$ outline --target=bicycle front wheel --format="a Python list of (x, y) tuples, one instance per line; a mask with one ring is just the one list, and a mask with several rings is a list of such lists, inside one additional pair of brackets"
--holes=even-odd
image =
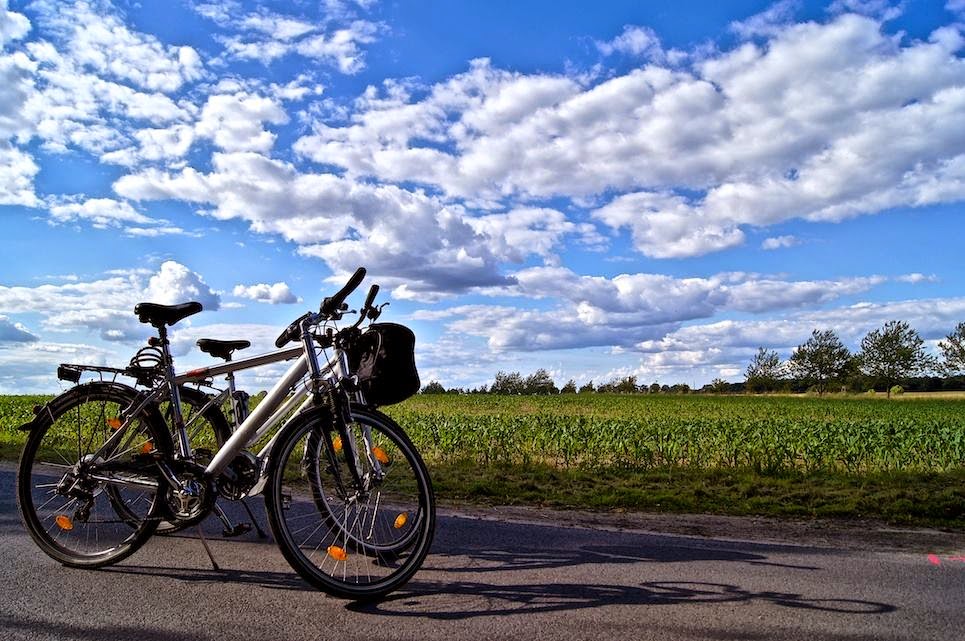
[(98, 567), (119, 561), (138, 549), (157, 528), (162, 508), (156, 496), (161, 477), (151, 459), (153, 455), (170, 453), (170, 438), (159, 417), (146, 410), (137, 416), (124, 416), (136, 395), (132, 388), (110, 383), (91, 383), (73, 388), (46, 406), (28, 437), (20, 462), (17, 480), (17, 502), (22, 519), (35, 543), (47, 554), (65, 565), (83, 567)]
[(287, 428), (271, 454), (265, 498), (269, 521), (276, 540), (289, 563), (309, 583), (335, 596), (357, 600), (375, 600), (404, 585), (422, 564), (430, 547), (435, 527), (435, 504), (429, 476), (421, 457), (400, 427), (381, 413), (352, 408), (352, 420), (344, 434), (354, 442), (363, 483), (361, 488), (353, 484), (342, 436), (324, 434), (331, 420), (323, 410), (309, 412)]

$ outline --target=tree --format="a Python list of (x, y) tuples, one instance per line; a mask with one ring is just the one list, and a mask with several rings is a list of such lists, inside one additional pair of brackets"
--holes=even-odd
[(593, 393), (596, 391), (593, 383), (592, 379), (580, 387), (578, 391), (579, 394), (589, 393)]
[(557, 394), (559, 391), (547, 370), (540, 368), (526, 378), (523, 384), (523, 393), (529, 394), (542, 395)]
[(783, 376), (783, 367), (777, 352), (772, 350), (767, 350), (763, 347), (759, 347), (759, 350), (748, 366), (745, 373), (747, 389), (752, 392), (765, 391), (772, 391), (777, 388), (778, 383)]
[(851, 360), (850, 352), (843, 344), (833, 330), (819, 331), (815, 329), (809, 339), (803, 344), (798, 346), (792, 354), (788, 362), (788, 366), (794, 377), (802, 380), (808, 385), (816, 385), (819, 394), (824, 392), (830, 382), (837, 380), (846, 374)]
[(630, 375), (613, 383), (613, 391), (617, 393), (628, 394), (638, 393), (639, 389), (636, 380), (636, 376)]
[(446, 392), (445, 388), (437, 381), (432, 380), (421, 389), (421, 394), (440, 394)]
[(569, 379), (560, 391), (560, 393), (565, 394), (572, 394), (577, 392), (576, 384), (574, 379)]
[(721, 394), (726, 393), (729, 389), (729, 383), (725, 380), (719, 377), (712, 380), (710, 385), (712, 392), (716, 394)]
[(961, 372), (965, 372), (965, 322), (960, 322), (952, 333), (946, 336), (944, 341), (939, 342), (939, 347), (943, 356), (943, 368), (946, 374), (951, 375)]
[(499, 370), (496, 375), (493, 383), (490, 388), (490, 393), (505, 395), (515, 395), (522, 394), (524, 390), (524, 380), (519, 372), (507, 373)]
[(650, 394), (656, 394), (660, 392), (660, 385), (659, 383), (655, 381), (649, 386), (648, 390)]
[(925, 352), (923, 338), (905, 321), (889, 321), (881, 328), (871, 331), (862, 339), (859, 357), (862, 370), (869, 376), (885, 384), (890, 399), (892, 387), (903, 379), (926, 371), (935, 365), (934, 359)]

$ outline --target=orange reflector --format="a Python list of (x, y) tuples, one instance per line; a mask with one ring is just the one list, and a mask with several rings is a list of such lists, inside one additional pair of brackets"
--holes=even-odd
[(345, 561), (347, 558), (347, 552), (342, 548), (334, 545), (327, 547), (327, 552), (329, 556), (338, 561)]
[(340, 437), (336, 435), (332, 440), (334, 450), (336, 453), (341, 452), (342, 448), (342, 441)]
[(403, 512), (398, 515), (395, 520), (393, 526), (396, 529), (401, 529), (407, 522), (407, 514)]
[(61, 514), (55, 518), (55, 522), (59, 528), (65, 531), (69, 531), (73, 529), (73, 524), (71, 518), (66, 515)]
[(107, 424), (110, 428), (115, 430), (120, 428), (123, 422), (119, 418), (111, 418), (107, 419)]
[(150, 441), (146, 441), (143, 445), (140, 450), (142, 454), (147, 454), (153, 451), (154, 449), (153, 443)]
[(379, 446), (375, 446), (372, 450), (375, 457), (380, 463), (385, 464), (389, 464), (389, 458), (385, 451)]

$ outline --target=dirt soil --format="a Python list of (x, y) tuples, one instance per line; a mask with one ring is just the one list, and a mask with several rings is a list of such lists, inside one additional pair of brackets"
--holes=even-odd
[(869, 519), (780, 519), (768, 517), (728, 516), (705, 514), (676, 514), (564, 510), (530, 507), (448, 505), (439, 507), (440, 514), (480, 519), (635, 532), (669, 534), (693, 537), (787, 544), (870, 551), (895, 551), (932, 554), (965, 554), (965, 530), (895, 526)]

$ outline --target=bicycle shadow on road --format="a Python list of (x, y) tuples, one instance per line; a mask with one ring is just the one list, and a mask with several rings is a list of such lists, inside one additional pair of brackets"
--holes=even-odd
[(791, 564), (773, 561), (767, 554), (784, 551), (812, 553), (813, 549), (764, 544), (729, 542), (664, 535), (585, 529), (563, 528), (551, 526), (449, 518), (440, 520), (439, 532), (425, 568), (456, 573), (477, 573), (513, 570), (541, 570), (591, 564), (669, 563), (712, 561), (744, 562), (753, 565), (765, 565), (798, 570), (820, 570), (820, 566)]
[[(656, 606), (690, 604), (712, 604), (762, 601), (788, 608), (849, 614), (882, 614), (897, 611), (896, 606), (884, 603), (853, 599), (808, 599), (799, 594), (766, 591), (754, 592), (729, 584), (669, 581), (647, 582), (632, 586), (556, 583), (520, 585), (497, 585), (475, 582), (430, 582), (414, 580), (409, 586), (378, 603), (347, 605), (348, 610), (388, 616), (426, 618), (444, 620), (461, 620), (484, 616), (523, 615), (623, 605)], [(465, 607), (470, 604), (480, 607)]]

